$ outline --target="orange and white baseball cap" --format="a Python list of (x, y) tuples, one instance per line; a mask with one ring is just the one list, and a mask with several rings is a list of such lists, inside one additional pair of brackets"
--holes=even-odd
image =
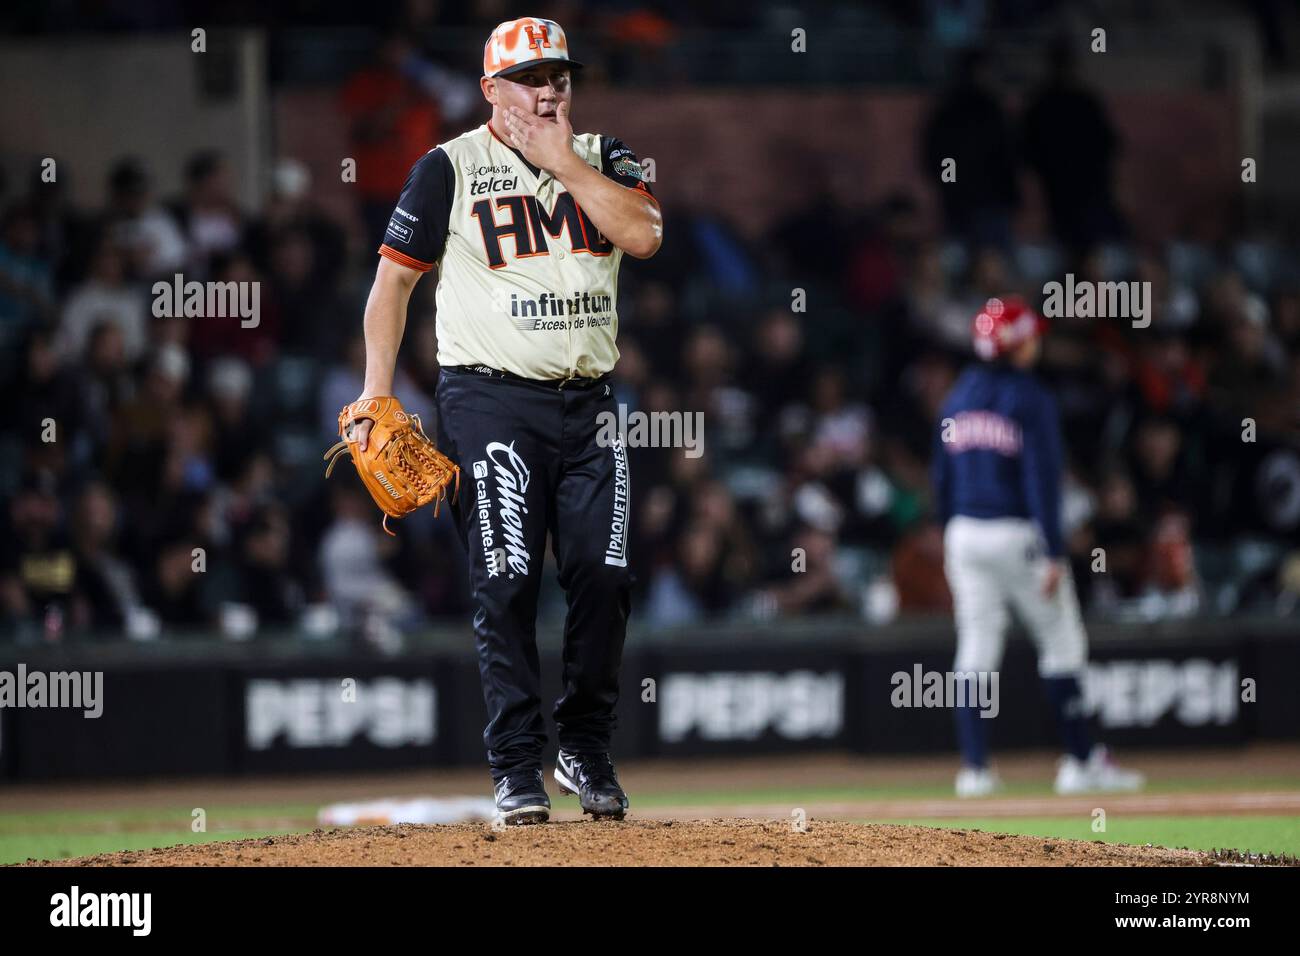
[(532, 17), (525, 17), (500, 23), (489, 36), (484, 49), (484, 75), (488, 77), (505, 76), (542, 63), (558, 63), (573, 68), (582, 67), (581, 63), (569, 59), (567, 39), (563, 29), (555, 21)]

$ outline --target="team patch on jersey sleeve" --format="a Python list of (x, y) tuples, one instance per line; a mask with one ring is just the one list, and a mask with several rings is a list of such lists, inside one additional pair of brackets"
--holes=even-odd
[(650, 183), (651, 176), (633, 151), (626, 144), (614, 137), (602, 136), (600, 142), (602, 169), (604, 175), (623, 186), (634, 189), (653, 198)]
[(645, 173), (640, 164), (633, 159), (623, 158), (613, 160), (612, 169), (616, 174), (624, 176), (632, 177), (640, 181), (644, 180)]
[(435, 147), (413, 165), (386, 227), (383, 241), (395, 254), (388, 257), (403, 264), (420, 263), (415, 268), (426, 269), (441, 258), (447, 241), (451, 211), (455, 196), (456, 172), (446, 151)]
[(393, 218), (389, 222), (386, 231), (386, 237), (408, 244), (410, 243), (412, 233), (412, 229)]

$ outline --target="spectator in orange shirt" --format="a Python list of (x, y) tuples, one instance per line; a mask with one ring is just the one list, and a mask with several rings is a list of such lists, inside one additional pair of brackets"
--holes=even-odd
[(417, 57), (412, 46), (402, 35), (393, 32), (384, 38), (373, 63), (354, 74), (342, 89), (341, 106), (350, 123), (351, 156), (356, 160), (357, 187), (360, 191), (368, 252), (379, 244), (392, 208), (392, 197), (402, 191), (409, 170), (420, 157), (438, 144), (444, 131), (441, 106), (418, 85), (408, 64)]

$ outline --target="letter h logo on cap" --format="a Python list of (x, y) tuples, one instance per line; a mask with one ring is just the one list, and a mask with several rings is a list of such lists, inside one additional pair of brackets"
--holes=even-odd
[(524, 29), (529, 39), (529, 49), (536, 50), (543, 46), (547, 48), (551, 46), (546, 25), (543, 23), (535, 26), (531, 24), (525, 25)]

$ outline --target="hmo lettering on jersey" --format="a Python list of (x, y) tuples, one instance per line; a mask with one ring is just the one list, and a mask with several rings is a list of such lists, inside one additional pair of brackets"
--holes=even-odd
[[(543, 209), (535, 196), (530, 194), (492, 197), (474, 202), (470, 214), (478, 220), (488, 264), (493, 270), (506, 265), (502, 244), (503, 239), (512, 240), (515, 259), (551, 254), (542, 230), (557, 240), (567, 231), (570, 250), (575, 253), (584, 252), (601, 257), (610, 255), (614, 248), (613, 243), (604, 237), (577, 204), (570, 193), (564, 192), (557, 197), (554, 209), (548, 213)], [(498, 222), (497, 211), (509, 211), (508, 221)]]
[(498, 510), (502, 527), (502, 536), (505, 543), (506, 563), (513, 573), (527, 576), (529, 572), (529, 554), (526, 546), (523, 516), (528, 513), (524, 498), (530, 479), (529, 469), (515, 450), (513, 442), (508, 445), (493, 441), (486, 446), (487, 458), (492, 462), (496, 485)]

